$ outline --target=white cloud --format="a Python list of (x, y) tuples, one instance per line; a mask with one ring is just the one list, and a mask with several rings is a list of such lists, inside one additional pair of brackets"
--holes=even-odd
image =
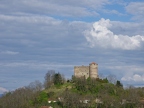
[(8, 92), (8, 90), (2, 87), (0, 87), (0, 93)]
[(119, 34), (120, 35), (114, 34), (109, 28), (113, 25), (111, 24), (109, 19), (106, 20), (102, 18), (102, 19), (97, 22), (96, 21), (93, 25), (93, 28), (90, 30), (85, 31), (84, 34), (88, 42), (90, 43), (91, 47), (94, 47), (99, 46), (105, 48), (121, 49), (126, 50), (132, 50), (136, 49), (141, 48), (143, 43), (144, 43), (144, 36), (139, 35), (131, 36)]
[[(88, 0), (74, 0), (70, 1), (64, 0), (60, 1), (54, 0), (23, 0), (25, 1), (15, 0), (12, 1), (10, 0), (6, 1), (2, 1), (1, 3), (0, 10), (4, 11), (3, 12), (3, 14), (18, 14), (19, 16), (19, 13), (32, 13), (39, 14), (54, 15), (67, 16), (72, 17), (76, 16), (80, 17), (85, 16), (94, 16), (98, 14), (97, 11), (104, 5), (109, 3), (108, 0), (95, 0), (97, 1), (92, 0), (86, 1)], [(11, 3), (8, 3), (9, 2)]]
[(26, 61), (28, 62), (19, 62), (5, 63), (0, 63), (0, 67), (7, 67), (11, 68), (18, 67), (28, 68), (37, 69), (56, 69), (69, 67), (73, 67), (74, 65), (63, 64), (57, 63), (42, 62)]
[(5, 21), (12, 21), (16, 22), (29, 23), (34, 23), (49, 24), (56, 25), (61, 23), (62, 22), (51, 17), (45, 16), (41, 16), (33, 15), (29, 14), (28, 16), (21, 16), (7, 15), (0, 15), (0, 20)]
[(1, 51), (0, 53), (2, 54), (15, 55), (20, 53), (18, 52), (10, 51), (6, 50), (8, 51)]
[(137, 20), (139, 20), (137, 21), (141, 20), (139, 21), (144, 20), (143, 18), (144, 16), (144, 2), (133, 2), (129, 3), (126, 7), (126, 11), (131, 14), (135, 16), (131, 19)]
[(130, 81), (139, 82), (143, 82), (144, 80), (144, 75), (134, 74), (130, 76), (125, 76), (120, 79), (123, 81)]
[(113, 10), (103, 9), (102, 11), (107, 14), (114, 14), (120, 16), (125, 16), (125, 14), (118, 11), (117, 10)]
[(111, 21), (112, 27), (109, 29), (115, 33), (113, 34), (118, 34), (127, 35), (131, 36), (139, 34), (140, 35), (144, 35), (144, 29), (143, 31), (144, 25), (144, 23), (140, 22), (141, 23), (137, 22), (127, 22), (115, 21)]
[[(99, 7), (105, 4), (109, 3), (109, 1), (107, 0), (75, 0), (69, 1), (65, 0), (61, 1), (53, 0), (51, 1), (49, 1), (55, 3), (59, 4), (63, 5), (61, 4), (67, 5), (80, 6), (87, 6), (95, 8)], [(97, 6), (96, 7), (96, 5), (97, 5)]]
[[(22, 53), (27, 53), (27, 50), (34, 50), (32, 49), (28, 49), (28, 47), (34, 47), (37, 49), (39, 49), (53, 47), (57, 46), (59, 44), (66, 46), (62, 48), (64, 48), (68, 47), (75, 48), (69, 45), (71, 45), (76, 46), (74, 45), (81, 44), (85, 39), (82, 33), (85, 29), (89, 28), (89, 24), (81, 21), (74, 21), (70, 22), (65, 20), (59, 20), (51, 17), (45, 16), (40, 16), (34, 15), (24, 16), (4, 15), (0, 15), (0, 19), (3, 25), (2, 29), (1, 27), (0, 30), (1, 31), (0, 38), (2, 47), (0, 46), (2, 50), (11, 49), (11, 50), (15, 50), (15, 48), (22, 47), (24, 48), (16, 49), (16, 50)], [(76, 42), (75, 43), (75, 44), (72, 43)]]

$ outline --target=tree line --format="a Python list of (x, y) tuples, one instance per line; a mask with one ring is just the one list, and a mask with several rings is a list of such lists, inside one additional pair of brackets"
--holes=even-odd
[[(44, 79), (44, 83), (41, 83), (41, 82), (37, 80), (29, 84), (29, 85), (4, 94), (4, 96), (0, 98), (0, 108), (39, 108), (42, 106), (52, 106), (55, 108), (143, 108), (144, 106), (143, 100), (144, 96), (144, 87), (140, 88), (136, 88), (132, 86), (130, 86), (126, 89), (123, 88), (123, 84), (119, 81), (112, 75), (108, 76), (107, 78), (99, 79), (93, 79), (89, 78), (85, 79), (84, 77), (78, 78), (74, 76), (72, 76), (72, 78), (68, 80), (65, 79), (64, 75), (60, 73), (53, 70), (50, 70), (45, 74)], [(48, 99), (54, 99), (58, 102), (54, 103), (48, 103)], [(60, 100), (57, 98), (61, 98)]]
[(63, 75), (59, 73), (57, 73), (53, 70), (49, 70), (46, 74), (44, 78), (44, 83), (41, 83), (41, 82), (37, 80), (33, 82), (32, 82), (27, 86), (22, 87), (17, 89), (16, 90), (5, 93), (0, 99), (0, 108), (38, 108), (43, 105), (47, 105), (48, 96), (49, 98), (51, 94), (52, 93), (47, 93), (42, 90), (50, 88), (53, 85), (59, 86), (63, 84), (65, 80), (64, 75)]

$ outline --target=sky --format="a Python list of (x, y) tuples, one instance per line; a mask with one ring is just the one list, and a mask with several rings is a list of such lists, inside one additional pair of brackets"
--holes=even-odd
[(63, 74), (64, 74), (67, 79), (71, 77), (74, 73), (74, 66), (89, 65), (89, 63), (94, 62), (98, 63), (98, 68), (99, 76), (103, 78), (108, 76), (113, 75), (125, 85), (129, 85), (142, 86), (144, 83), (144, 0), (0, 0), (0, 93), (14, 90), (20, 87), (26, 86), (30, 83), (36, 80), (43, 82), (45, 74), (50, 70), (54, 70)]

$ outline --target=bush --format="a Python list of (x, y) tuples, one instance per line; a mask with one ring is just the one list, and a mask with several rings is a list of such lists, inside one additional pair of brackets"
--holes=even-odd
[(33, 106), (37, 104), (47, 103), (48, 98), (47, 93), (42, 91), (42, 92), (39, 93), (38, 97), (37, 97), (33, 100), (30, 101), (30, 102)]
[(47, 94), (48, 98), (49, 98), (53, 96), (54, 96), (54, 92), (48, 92)]

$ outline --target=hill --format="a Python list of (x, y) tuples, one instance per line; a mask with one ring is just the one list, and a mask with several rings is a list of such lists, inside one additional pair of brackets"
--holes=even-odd
[(72, 77), (72, 79), (66, 81), (63, 76), (59, 73), (51, 73), (46, 73), (44, 85), (45, 89), (42, 90), (43, 86), (42, 85), (39, 81), (36, 81), (31, 83), (27, 86), (22, 88), (17, 89), (4, 95), (0, 100), (0, 108), (39, 108), (42, 106), (51, 106), (54, 108), (135, 108), (142, 107), (144, 103), (143, 104), (144, 92), (144, 88), (135, 88), (131, 86), (129, 88), (125, 89), (123, 87), (120, 81), (116, 81), (116, 83), (111, 83), (106, 79), (108, 78), (102, 79), (93, 79), (89, 78), (85, 79), (84, 77), (78, 78)]

